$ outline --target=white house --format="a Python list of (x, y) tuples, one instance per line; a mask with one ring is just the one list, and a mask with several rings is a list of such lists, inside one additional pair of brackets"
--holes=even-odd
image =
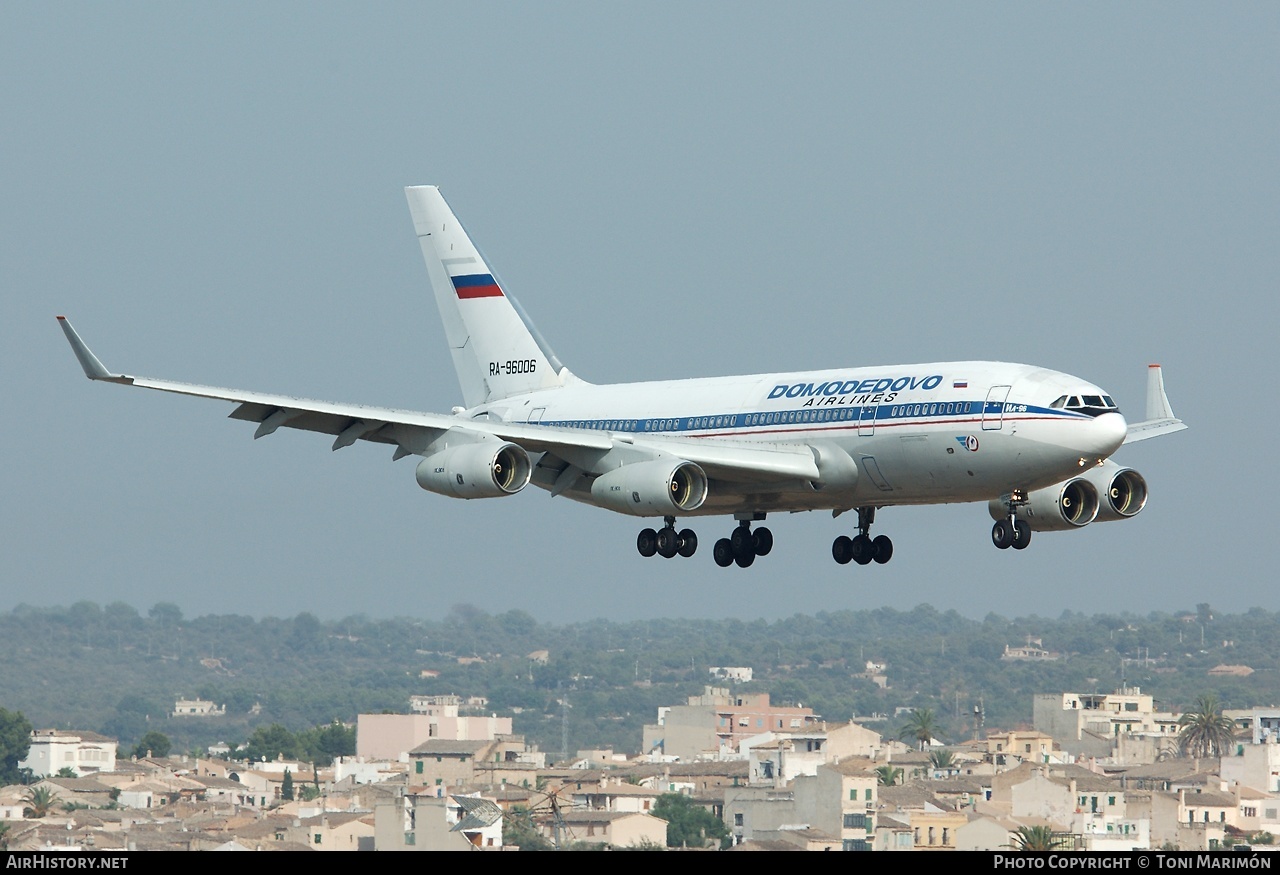
[(18, 763), (19, 768), (28, 768), (37, 778), (55, 774), (63, 768), (70, 768), (79, 777), (115, 770), (118, 741), (89, 731), (67, 731), (50, 729), (32, 730), (29, 752), (27, 757)]

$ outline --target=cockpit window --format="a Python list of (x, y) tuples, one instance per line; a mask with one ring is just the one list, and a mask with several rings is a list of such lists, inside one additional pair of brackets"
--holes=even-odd
[(1051, 403), (1050, 407), (1056, 409), (1063, 409), (1092, 416), (1096, 416), (1110, 412), (1118, 412), (1118, 407), (1110, 396), (1094, 395), (1073, 396), (1062, 396)]

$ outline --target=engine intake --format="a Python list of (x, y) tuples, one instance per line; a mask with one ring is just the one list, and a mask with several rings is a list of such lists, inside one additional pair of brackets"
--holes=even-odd
[(601, 506), (621, 513), (638, 516), (671, 515), (690, 512), (701, 506), (708, 493), (708, 482), (705, 472), (697, 464), (683, 460), (661, 459), (623, 465), (596, 478), (591, 485), (592, 498)]
[(1111, 521), (1129, 518), (1139, 513), (1145, 506), (1148, 496), (1147, 482), (1136, 470), (1125, 468), (1109, 461), (1084, 475), (1097, 490), (1102, 498), (1097, 521)]
[(515, 444), (505, 442), (481, 441), (474, 443), (456, 445), (426, 457), (418, 464), (415, 474), (418, 484), (425, 490), (451, 497), (469, 499), (507, 496), (521, 491), (529, 481), (533, 469), (526, 450)]
[[(1029, 493), (1027, 504), (1018, 510), (1018, 517), (1026, 522), (1033, 531), (1069, 530), (1082, 527), (1094, 521), (1099, 511), (1099, 497), (1097, 488), (1085, 478), (1080, 477)], [(989, 502), (989, 512), (993, 519), (1000, 520), (1007, 517), (1007, 508), (1004, 501), (998, 499)]]

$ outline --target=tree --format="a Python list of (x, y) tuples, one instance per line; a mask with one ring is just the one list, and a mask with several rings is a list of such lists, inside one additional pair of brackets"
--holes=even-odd
[(274, 723), (269, 726), (256, 728), (239, 753), (247, 759), (261, 761), (274, 761), (282, 756), (287, 759), (297, 759), (299, 751), (297, 739), (287, 728), (280, 724)]
[(1048, 851), (1065, 848), (1068, 837), (1055, 832), (1050, 826), (1041, 826), (1023, 826), (1011, 835), (1012, 841), (1009, 847), (1019, 851), (1029, 852)]
[(931, 709), (923, 708), (912, 711), (905, 726), (899, 732), (899, 740), (914, 740), (922, 752), (932, 740), (937, 730), (936, 720)]
[(877, 775), (879, 786), (892, 786), (901, 782), (903, 775), (903, 769), (887, 765), (878, 767), (874, 770)]
[(676, 793), (669, 793), (659, 796), (650, 813), (654, 816), (667, 821), (667, 847), (705, 848), (709, 840), (715, 840), (722, 849), (728, 847), (731, 843), (725, 823), (705, 808), (693, 801), (690, 797)]
[(328, 766), (339, 756), (353, 756), (356, 751), (356, 735), (354, 726), (347, 726), (336, 720), (328, 725), (315, 727), (297, 734), (297, 742), (301, 755), (309, 761)]
[(29, 750), (32, 727), (30, 723), (20, 711), (11, 712), (0, 707), (0, 786), (19, 783), (22, 778), (17, 763), (26, 757)]
[(521, 850), (535, 851), (550, 850), (553, 844), (537, 831), (532, 812), (527, 806), (514, 805), (503, 815), (503, 845), (517, 847)]
[(314, 615), (308, 612), (303, 612), (296, 616), (291, 623), (292, 629), (285, 643), (292, 650), (298, 653), (311, 653), (316, 651), (323, 640), (324, 631), (321, 623)]
[(281, 788), (281, 798), (285, 801), (294, 801), (294, 784), (292, 774), (287, 767), (284, 772)]
[(59, 800), (58, 795), (46, 786), (29, 787), (24, 793), (21, 800), (24, 804), (23, 816), (27, 818), (39, 819), (48, 815)]
[(1192, 757), (1220, 757), (1229, 753), (1235, 736), (1235, 726), (1232, 720), (1224, 715), (1216, 697), (1212, 695), (1205, 695), (1197, 698), (1194, 708), (1181, 716), (1178, 722), (1181, 727), (1178, 738), (1180, 755)]
[(929, 753), (928, 757), (932, 767), (937, 770), (949, 770), (955, 768), (955, 761), (953, 753), (947, 750), (937, 750)]
[(170, 739), (163, 733), (153, 730), (144, 735), (133, 751), (133, 756), (140, 759), (147, 757), (165, 757), (169, 755), (172, 747)]
[(162, 627), (177, 626), (182, 620), (182, 611), (177, 605), (170, 602), (161, 602), (154, 605), (148, 612), (148, 616)]

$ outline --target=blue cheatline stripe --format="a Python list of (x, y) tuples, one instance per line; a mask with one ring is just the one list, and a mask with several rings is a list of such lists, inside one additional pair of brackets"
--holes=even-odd
[(794, 431), (790, 426), (812, 426), (854, 429), (875, 422), (877, 426), (940, 424), (970, 425), (980, 423), (984, 414), (989, 417), (1002, 415), (1007, 419), (1021, 418), (1092, 419), (1088, 415), (1060, 409), (998, 402), (962, 401), (834, 407), (815, 407), (741, 413), (724, 413), (704, 416), (630, 419), (606, 418), (563, 420), (542, 420), (538, 425), (613, 431), (664, 433), (692, 432), (705, 433), (744, 429)]

